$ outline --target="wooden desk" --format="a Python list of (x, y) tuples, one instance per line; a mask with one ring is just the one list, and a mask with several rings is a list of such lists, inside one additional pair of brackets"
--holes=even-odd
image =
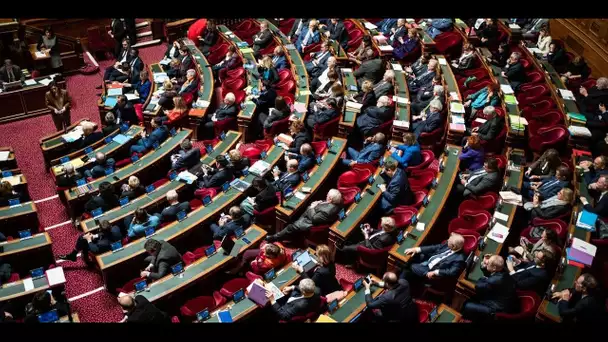
[[(178, 291), (210, 277), (217, 272), (224, 268), (224, 266), (230, 262), (238, 259), (238, 257), (234, 257), (230, 255), (225, 255), (221, 246), (217, 252), (209, 257), (205, 256), (184, 267), (184, 272), (177, 276), (170, 274), (150, 284), (147, 290), (133, 295), (141, 295), (147, 298), (151, 302), (167, 299)], [(266, 235), (266, 231), (255, 225), (253, 225), (245, 231), (245, 235), (237, 240), (243, 244), (240, 249), (238, 255), (241, 256), (246, 251), (261, 242)], [(248, 244), (242, 240), (246, 238), (252, 243)]]
[[(198, 99), (204, 100), (211, 103), (214, 91), (214, 79), (211, 67), (205, 56), (200, 51), (190, 39), (184, 39), (184, 45), (189, 49), (190, 53), (194, 59), (199, 77), (200, 77), (199, 82)], [(202, 114), (189, 113), (188, 115), (190, 128), (193, 132), (192, 137), (194, 142), (198, 140), (198, 127), (200, 122), (206, 114), (208, 108), (204, 108)]]
[[(140, 139), (141, 135), (140, 135), (144, 128), (138, 125), (132, 125), (124, 134), (128, 139), (123, 145), (113, 140), (108, 143), (106, 143), (105, 139), (114, 137), (120, 133), (118, 130), (97, 142), (89, 146), (66, 155), (70, 160), (65, 163), (61, 163), (61, 158), (51, 160), (51, 171), (54, 175), (56, 177), (64, 174), (64, 165), (68, 163), (79, 165), (82, 161), (82, 156), (86, 155), (90, 158), (80, 166), (75, 168), (74, 170), (85, 169), (93, 163), (96, 153), (101, 152), (105, 154), (107, 159), (117, 154), (119, 150), (128, 150), (133, 143)], [(85, 153), (85, 150), (90, 147), (94, 149), (89, 154)]]
[[(358, 113), (346, 109), (346, 99), (345, 101), (343, 114), (339, 123), (338, 132), (338, 136), (344, 139), (348, 139), (348, 136), (353, 132), (358, 114)], [(346, 68), (341, 69), (345, 98), (351, 95), (355, 96), (358, 92), (358, 87), (357, 82), (352, 69)]]
[(32, 201), (28, 201), (14, 207), (7, 206), (3, 207), (0, 207), (0, 226), (1, 232), (7, 236), (18, 237), (18, 231), (29, 229), (32, 233), (38, 230), (39, 223), (37, 215), (37, 209), (35, 203)]
[(23, 275), (29, 272), (29, 271), (42, 265), (48, 265), (55, 262), (51, 246), (52, 242), (48, 233), (45, 232), (32, 235), (32, 238), (26, 239), (21, 239), (17, 238), (11, 241), (7, 241), (0, 243), (4, 250), (0, 255), (0, 259), (13, 266), (13, 271)]
[(439, 305), (438, 312), (438, 318), (432, 323), (458, 323), (462, 319), (462, 315), (458, 312), (450, 307), (442, 303), (442, 304)]
[[(42, 152), (45, 164), (45, 169), (48, 170), (49, 169), (51, 160), (59, 157), (65, 155), (70, 148), (70, 143), (65, 142), (63, 138), (64, 132), (55, 132), (40, 139), (39, 142)], [(68, 126), (66, 132), (71, 132), (84, 121), (92, 122), (88, 118), (84, 118)], [(97, 128), (97, 124), (93, 122), (95, 131)]]
[[(294, 195), (290, 198), (284, 201), (283, 206), (279, 203), (276, 207), (276, 218), (277, 232), (281, 231), (289, 222), (294, 222), (299, 215), (311, 202), (313, 197), (317, 194), (329, 177), (336, 164), (339, 162), (341, 153), (346, 149), (346, 140), (335, 136), (332, 140), (332, 147), (326, 151), (322, 156), (323, 160), (321, 164), (317, 165), (308, 172), (310, 178), (305, 184), (302, 180), (299, 185), (294, 188), (294, 194), (305, 186), (311, 188), (311, 192), (306, 195), (305, 199), (301, 200)], [(336, 154), (330, 153), (330, 150)]]
[[(459, 169), (459, 157), (462, 147), (453, 145), (447, 145), (445, 153), (440, 159), (444, 166), (444, 170), (437, 175), (437, 186), (428, 193), (428, 203), (426, 207), (422, 207), (417, 215), (417, 223), (410, 225), (407, 229), (407, 236), (400, 245), (396, 243), (389, 253), (387, 270), (394, 270), (401, 264), (407, 263), (411, 257), (405, 254), (405, 250), (423, 245), (425, 238), (433, 228), (436, 221), (445, 205), (452, 188), (455, 179)], [(420, 231), (415, 228), (418, 223), (425, 223), (424, 231)]]
[[(498, 254), (501, 252), (503, 245), (487, 237), (490, 229), (489, 228), (484, 239), (486, 244), (483, 250), (476, 250), (475, 255), (475, 260), (469, 273), (465, 270), (460, 276), (457, 284), (454, 298), (451, 307), (460, 310), (465, 301), (470, 298), (475, 294), (475, 289), (476, 283), (483, 275), (481, 268), (481, 262), (484, 254)], [(510, 171), (505, 173), (505, 177), (504, 184), (521, 189), (524, 174), (522, 165), (513, 164), (519, 167), (520, 171)], [(498, 206), (495, 210), (509, 217), (507, 222), (500, 220), (495, 220), (510, 229), (518, 206), (499, 202)], [(510, 161), (514, 161), (515, 158), (521, 158), (522, 161), (525, 161), (524, 152), (523, 150), (509, 148), (507, 152), (507, 156)]]
[(4, 177), (0, 174), (0, 182), (5, 181), (9, 182), (12, 186), (14, 191), (25, 194), (29, 194), (28, 188), (28, 184), (27, 180), (25, 176), (20, 169), (14, 169), (9, 172), (12, 172), (12, 176)]
[[(52, 288), (49, 284), (46, 276), (41, 277), (33, 280), (34, 288), (26, 292), (23, 282), (24, 278), (15, 282), (3, 284), (0, 288), (0, 303), (6, 301), (10, 300), (13, 302), (27, 302), (36, 293), (47, 290)], [(65, 284), (58, 284), (52, 287), (63, 287)], [(26, 279), (31, 277), (27, 277)]]
[[(34, 62), (41, 61), (45, 61), (50, 59), (51, 58), (50, 54), (50, 50), (39, 51), (37, 48), (37, 44), (30, 44), (28, 48), (32, 58)], [(38, 57), (37, 52), (39, 52), (44, 55), (43, 56), (39, 56)]]
[[(101, 218), (106, 219), (112, 223), (118, 222), (127, 216), (131, 214), (138, 208), (144, 208), (148, 210), (153, 207), (158, 207), (166, 201), (166, 195), (168, 191), (173, 190), (179, 192), (187, 187), (184, 183), (177, 180), (173, 180), (168, 182), (152, 191), (132, 200), (124, 206), (114, 208), (104, 213)], [(215, 161), (215, 157), (225, 154), (237, 144), (241, 136), (240, 132), (230, 131), (226, 135), (226, 139), (217, 143), (210, 154), (205, 154), (200, 160), (202, 164), (209, 165)], [(88, 232), (98, 228), (98, 226), (93, 218), (81, 221), (80, 225), (83, 232)], [(202, 153), (206, 153), (204, 150)]]
[(506, 32), (508, 37), (507, 42), (511, 44), (516, 43), (517, 43), (523, 39), (521, 27), (517, 25), (515, 25), (519, 27), (511, 27), (508, 21), (510, 21), (507, 19), (498, 19), (498, 24), (499, 30), (502, 30)]
[[(336, 221), (330, 228), (328, 242), (328, 246), (334, 254), (337, 242), (344, 243), (359, 226), (372, 210), (375, 206), (382, 193), (376, 186), (386, 183), (384, 179), (380, 174), (383, 168), (379, 167), (374, 174), (374, 184), (369, 184), (360, 192), (361, 196), (359, 203), (354, 202), (347, 208), (345, 208), (346, 217), (341, 221)], [(386, 151), (384, 156), (385, 161), (392, 160), (390, 151)]]
[[(452, 113), (450, 106), (451, 102), (455, 102), (451, 100), (450, 93), (456, 93), (461, 101), (455, 101), (457, 102), (464, 103), (461, 93), (450, 65), (450, 61), (443, 55), (436, 55), (435, 57), (446, 61), (446, 65), (439, 63), (442, 74), (444, 91), (447, 101), (447, 110), (449, 121), (453, 123), (453, 116), (458, 116), (462, 118), (463, 114)], [(461, 145), (461, 142), (464, 135), (464, 131), (452, 130), (448, 124), (447, 137), (447, 143), (457, 145)]]
[[(48, 86), (38, 83), (32, 85), (23, 84), (22, 88), (14, 90), (0, 92), (0, 107), (3, 111), (0, 111), (0, 124), (51, 113), (46, 104), (45, 99), (45, 93), (49, 90)], [(58, 87), (65, 89), (65, 79), (57, 82)], [(38, 82), (49, 77), (39, 77), (34, 79)]]
[[(348, 292), (347, 296), (338, 303), (338, 309), (332, 313), (326, 312), (324, 314), (337, 322), (344, 323), (352, 323), (356, 321), (367, 308), (365, 297), (365, 287), (362, 286), (358, 291), (352, 290)], [(370, 288), (373, 299), (377, 297), (384, 292), (384, 288), (373, 285)], [(371, 275), (373, 280), (377, 282), (382, 280), (374, 275)]]
[[(230, 311), (234, 323), (245, 318), (261, 308), (257, 304), (248, 298), (246, 298), (235, 304), (232, 300), (231, 300), (215, 310), (210, 314), (210, 318), (203, 323), (220, 323), (217, 314), (221, 311)], [(300, 278), (300, 274), (295, 271), (291, 266), (293, 262), (290, 262), (279, 270), (276, 271), (276, 277), (271, 282), (281, 290), (288, 286), (290, 286), (296, 282)], [(308, 251), (312, 257), (316, 259), (315, 256), (314, 250), (309, 248)]]
[(0, 147), (0, 151), (8, 151), (9, 153), (8, 157), (6, 160), (0, 161), (0, 169), (3, 170), (7, 170), (16, 169), (17, 167), (17, 163), (14, 151), (12, 147)]
[[(64, 193), (67, 203), (68, 210), (72, 218), (82, 213), (83, 207), (86, 201), (92, 196), (98, 192), (99, 186), (102, 182), (109, 182), (117, 186), (127, 181), (130, 176), (137, 175), (144, 184), (149, 180), (158, 179), (154, 177), (164, 170), (162, 167), (156, 167), (153, 172), (144, 172), (155, 167), (158, 163), (168, 163), (168, 156), (179, 147), (182, 141), (190, 136), (192, 131), (188, 129), (180, 129), (175, 136), (170, 137), (161, 144), (158, 149), (150, 151), (139, 160), (115, 171), (114, 173), (94, 180), (88, 183), (93, 189), (84, 193), (78, 193), (78, 186), (64, 191)], [(114, 179), (116, 176), (118, 180)]]
[[(582, 269), (575, 266), (566, 264), (562, 273), (556, 272), (550, 284), (555, 286), (555, 292), (574, 287), (576, 280), (582, 273)], [(536, 316), (537, 320), (548, 322), (556, 322), (558, 323), (562, 321), (557, 304), (544, 298), (539, 308)], [(590, 243), (591, 237), (591, 232), (576, 227), (577, 213), (582, 212), (584, 206), (579, 202), (575, 212), (573, 210), (568, 232), (574, 237)], [(575, 197), (583, 196), (591, 203), (594, 201), (588, 192), (588, 185), (578, 171), (575, 171), (574, 184), (576, 191)], [(566, 248), (569, 246), (567, 240), (562, 248), (562, 257), (566, 257)], [(572, 156), (573, 165), (578, 165), (575, 155)]]
[[(233, 188), (231, 188), (225, 192), (221, 192), (214, 197), (209, 205), (200, 207), (189, 213), (185, 219), (181, 221), (176, 221), (164, 227), (157, 230), (154, 236), (155, 239), (170, 242), (175, 245), (174, 240), (182, 239), (186, 239), (188, 235), (198, 228), (211, 222), (221, 213), (233, 205), (237, 205), (244, 199), (245, 194)], [(95, 257), (103, 275), (106, 288), (111, 291), (128, 280), (133, 278), (125, 271), (129, 265), (133, 265), (138, 262), (142, 263), (141, 256), (145, 251), (143, 247), (147, 239), (143, 238), (139, 238), (123, 246), (123, 249), (116, 252), (108, 252)], [(274, 165), (279, 161), (283, 154), (283, 150), (275, 146), (268, 151), (266, 160), (269, 164)], [(242, 179), (250, 184), (256, 176), (251, 173)]]
[[(238, 48), (238, 43), (242, 43), (242, 40), (232, 32), (224, 25), (221, 25), (217, 27), (223, 39), (227, 41), (236, 47), (239, 54), (242, 58), (245, 64), (250, 63), (254, 65), (254, 69), (245, 69), (247, 74), (247, 85), (253, 89), (259, 89), (261, 84), (257, 71), (256, 60), (253, 53), (243, 53), (241, 49)], [(252, 124), (253, 116), (256, 109), (256, 104), (252, 101), (246, 101), (242, 103), (241, 109), (237, 117), (239, 132), (241, 133), (243, 142), (248, 142), (250, 139), (248, 132)]]
[(392, 129), (392, 139), (403, 142), (403, 134), (407, 132), (411, 124), (411, 101), (405, 72), (394, 69), (396, 65), (390, 64), (395, 73), (395, 88), (394, 92), (396, 96), (408, 99), (408, 103), (405, 104), (397, 102), (396, 105), (395, 120), (406, 122), (407, 127), (403, 127), (393, 124)]

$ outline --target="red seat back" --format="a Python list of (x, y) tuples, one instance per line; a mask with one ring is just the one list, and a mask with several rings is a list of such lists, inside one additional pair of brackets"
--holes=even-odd
[(347, 171), (340, 175), (338, 179), (337, 184), (338, 188), (343, 188), (357, 186), (357, 185), (365, 183), (372, 174), (372, 172), (368, 170), (364, 169), (365, 170), (357, 169), (354, 169)]
[(312, 142), (311, 145), (316, 155), (322, 155), (327, 149), (327, 142), (325, 141), (314, 141), (316, 142)]
[(337, 135), (339, 123), (342, 115), (338, 115), (337, 117), (331, 120), (321, 124), (316, 124), (313, 128), (313, 132), (315, 140), (321, 139), (322, 140), (332, 137)]
[(355, 186), (351, 186), (351, 187), (342, 188), (338, 188), (338, 189), (342, 195), (344, 208), (345, 207), (347, 207), (351, 205), (354, 201), (354, 199), (357, 193), (361, 192), (360, 188)]
[(498, 320), (533, 320), (540, 305), (542, 300), (535, 292), (531, 291), (518, 291), (518, 294), (520, 310), (519, 312), (514, 314), (500, 313), (496, 313), (495, 318)]
[(432, 162), (435, 158), (435, 156), (432, 150), (422, 150), (421, 152), (422, 162), (418, 165), (414, 166), (410, 166), (405, 169), (409, 173), (416, 170), (422, 170), (428, 167)]

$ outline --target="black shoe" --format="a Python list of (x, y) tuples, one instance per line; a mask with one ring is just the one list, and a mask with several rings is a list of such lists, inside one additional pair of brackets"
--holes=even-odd
[(265, 240), (270, 243), (277, 241), (276, 237), (274, 236), (276, 235), (269, 235), (265, 237)]
[(58, 259), (65, 260), (73, 261), (73, 262), (77, 260), (77, 255), (74, 253), (69, 253), (71, 254), (64, 255), (60, 255), (59, 254)]
[(102, 89), (102, 86), (100, 85), (98, 86), (97, 86), (94, 88), (99, 90)]

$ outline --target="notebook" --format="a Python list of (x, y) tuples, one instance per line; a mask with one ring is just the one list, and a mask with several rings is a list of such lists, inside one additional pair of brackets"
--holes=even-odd
[(232, 317), (230, 311), (226, 310), (227, 311), (222, 311), (218, 312), (218, 319), (220, 323), (231, 323), (233, 322)]
[(261, 285), (256, 282), (253, 282), (248, 294), (248, 298), (257, 304), (262, 307), (266, 305), (268, 301), (268, 299), (266, 296), (266, 291), (265, 287)]

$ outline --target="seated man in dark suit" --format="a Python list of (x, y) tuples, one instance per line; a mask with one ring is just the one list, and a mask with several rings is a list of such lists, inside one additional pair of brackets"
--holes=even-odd
[(485, 276), (480, 279), (476, 282), (475, 289), (476, 295), (474, 299), (466, 302), (463, 308), (462, 313), (465, 318), (474, 321), (487, 321), (497, 312), (513, 313), (518, 311), (519, 303), (516, 291), (516, 287), (514, 279), (504, 270), (504, 259), (498, 255), (492, 255), (486, 254), (481, 264), (481, 268)]
[(430, 280), (440, 278), (456, 278), (461, 274), (466, 265), (465, 262), (466, 256), (463, 250), (465, 240), (463, 236), (456, 233), (452, 233), (446, 243), (405, 249), (405, 254), (413, 256), (419, 254), (415, 262), (410, 265), (409, 268), (405, 268), (401, 277), (412, 281), (415, 279), (419, 280), (427, 278)]
[(377, 83), (373, 87), (374, 93), (376, 98), (380, 98), (381, 96), (385, 96), (393, 95), (394, 90), (395, 72), (392, 70), (386, 70), (384, 74), (383, 79)]
[(140, 277), (155, 281), (171, 273), (171, 267), (182, 261), (182, 256), (174, 246), (165, 241), (160, 241), (150, 238), (144, 243), (144, 248), (149, 255), (144, 261), (148, 264), (144, 271), (140, 273)]
[(171, 222), (177, 219), (177, 213), (182, 211), (186, 212), (186, 213), (190, 211), (190, 206), (188, 201), (182, 202), (180, 204), (178, 193), (174, 190), (169, 190), (166, 195), (166, 199), (169, 205), (163, 209), (160, 215), (160, 220), (162, 223), (167, 222)]
[(263, 20), (260, 24), (260, 32), (256, 33), (253, 37), (253, 44), (252, 48), (255, 56), (259, 56), (259, 50), (266, 48), (273, 40), (272, 32), (268, 28), (268, 23)]
[(329, 42), (325, 42), (321, 44), (321, 50), (318, 52), (310, 52), (311, 60), (305, 64), (306, 69), (309, 75), (309, 77), (314, 78), (320, 76), (323, 71), (327, 66), (328, 58), (332, 56), (331, 51), (330, 52), (331, 47)]
[(153, 148), (156, 143), (160, 145), (169, 137), (169, 130), (167, 126), (163, 124), (162, 118), (156, 117), (152, 120), (151, 125), (153, 130), (151, 134), (147, 136), (145, 130), (142, 130), (141, 135), (141, 139), (137, 143), (132, 145), (130, 149), (131, 153), (144, 153), (149, 150)]
[(141, 185), (139, 178), (135, 176), (130, 176), (127, 183), (123, 184), (121, 187), (121, 191), (120, 198), (126, 197), (130, 200), (132, 200), (144, 194), (145, 194), (145, 189), (143, 185)]
[[(501, 132), (505, 126), (504, 121), (504, 117), (497, 115), (494, 106), (486, 106), (482, 112), (487, 116), (487, 121), (482, 124), (481, 125), (470, 130), (470, 135), (478, 135), (479, 139), (485, 141), (491, 141), (495, 139)], [(469, 133), (468, 129), (466, 133)]]
[(117, 123), (116, 125), (116, 120), (114, 114), (111, 112), (107, 112), (105, 118), (105, 124), (106, 126), (102, 128), (102, 132), (104, 137), (109, 135), (119, 129), (119, 125)]
[(19, 81), (23, 82), (25, 81), (25, 77), (22, 72), (19, 66), (13, 64), (9, 58), (4, 61), (4, 66), (0, 68), (0, 82), (7, 82), (7, 83)]
[(412, 73), (408, 75), (407, 81), (410, 94), (417, 93), (420, 89), (428, 87), (439, 72), (439, 67), (437, 59), (430, 59), (426, 65), (426, 68), (417, 74)]
[(105, 68), (104, 77), (103, 79), (107, 84), (113, 82), (122, 82), (126, 81), (129, 77), (130, 69), (129, 63), (125, 62), (121, 63), (120, 61), (116, 61), (113, 66)]
[(359, 246), (363, 246), (369, 249), (380, 250), (392, 246), (396, 243), (395, 220), (391, 217), (381, 217), (380, 224), (381, 229), (374, 229), (367, 223), (363, 225), (362, 232), (364, 236), (364, 240), (360, 242), (343, 246), (336, 246), (338, 250), (344, 254), (344, 258), (347, 263), (351, 263), (353, 261), (353, 257), (356, 253)]
[(483, 168), (470, 173), (462, 173), (460, 179), (460, 184), (456, 184), (455, 191), (465, 197), (472, 195), (478, 196), (488, 191), (495, 190), (499, 184), (498, 163), (495, 158), (490, 158), (485, 161)]
[(383, 216), (384, 215), (391, 214), (394, 208), (400, 205), (408, 205), (412, 204), (414, 200), (414, 196), (409, 184), (409, 182), (405, 171), (399, 168), (397, 163), (391, 160), (384, 163), (384, 171), (379, 175), (384, 179), (385, 183), (378, 186), (382, 194), (380, 198), (379, 208)]
[(357, 70), (355, 70), (353, 74), (356, 78), (359, 85), (361, 85), (364, 80), (370, 80), (374, 84), (378, 83), (382, 78), (385, 71), (383, 67), (383, 60), (379, 57), (375, 58), (373, 50), (367, 50), (365, 54), (365, 58)]
[(600, 194), (594, 198), (595, 204), (593, 207), (584, 196), (579, 197), (584, 206), (584, 209), (588, 211), (596, 214), (600, 217), (604, 218), (608, 217), (608, 196), (605, 195), (608, 193), (608, 176), (601, 176), (596, 183), (596, 191)]
[(281, 231), (276, 234), (267, 236), (266, 239), (269, 242), (292, 240), (298, 235), (302, 235), (309, 231), (312, 227), (317, 226), (330, 224), (336, 221), (338, 214), (342, 207), (342, 194), (336, 189), (331, 189), (328, 193), (325, 201), (318, 201), (312, 202), (305, 212), (301, 215), (299, 219), (294, 222), (289, 224)]
[(506, 264), (508, 271), (515, 282), (517, 290), (530, 291), (534, 291), (542, 296), (545, 291), (550, 280), (550, 276), (547, 267), (554, 266), (554, 257), (553, 253), (546, 249), (542, 249), (534, 252), (534, 262), (522, 262), (516, 265), (514, 259), (510, 257), (507, 259)]
[(58, 187), (68, 188), (76, 186), (76, 180), (82, 178), (82, 175), (74, 169), (74, 166), (70, 163), (68, 163), (63, 166), (64, 173), (56, 178), (56, 183)]
[(117, 102), (111, 111), (117, 119), (117, 123), (121, 123), (125, 122), (129, 124), (137, 124), (139, 121), (136, 114), (135, 110), (133, 106), (127, 99), (125, 95), (121, 95), (117, 97)]
[(349, 38), (349, 33), (346, 29), (344, 25), (343, 20), (336, 18), (332, 18), (326, 27), (326, 31), (325, 33), (328, 38), (332, 41), (338, 42), (343, 49), (347, 51)]
[(593, 162), (585, 160), (580, 162), (579, 166), (584, 170), (583, 177), (591, 195), (597, 195), (596, 184), (595, 184), (602, 175), (608, 175), (608, 157), (602, 155), (595, 158)]
[(111, 249), (111, 244), (118, 241), (121, 241), (123, 237), (120, 228), (117, 226), (112, 226), (108, 220), (102, 219), (99, 224), (100, 229), (93, 232), (89, 232), (79, 236), (76, 242), (76, 245), (72, 252), (68, 254), (58, 256), (58, 259), (63, 260), (76, 261), (78, 253), (82, 252), (81, 255), (87, 265), (92, 265), (92, 260), (90, 259), (89, 252), (90, 252), (96, 255), (104, 253)]
[(164, 312), (160, 310), (153, 304), (143, 295), (138, 295), (134, 297), (132, 294), (127, 294), (121, 293), (118, 297), (118, 301), (122, 308), (125, 316), (121, 322), (132, 323), (171, 323), (170, 317)]
[[(372, 310), (375, 320), (382, 322), (397, 322), (411, 324), (418, 322), (418, 314), (416, 306), (411, 295), (409, 283), (406, 279), (398, 279), (396, 274), (392, 272), (386, 272), (383, 276), (381, 282), (377, 283), (372, 280), (371, 284), (364, 280), (363, 283), (365, 287), (365, 301), (368, 309)], [(373, 284), (386, 289), (384, 292), (375, 298), (372, 298), (370, 286)]]
[[(412, 113), (418, 115), (421, 113), (429, 114), (425, 110), (428, 108), (430, 103), (435, 99), (440, 101), (441, 104), (446, 103), (445, 98), (445, 91), (443, 85), (437, 84), (432, 87), (431, 91), (427, 91), (421, 89), (418, 93), (416, 100), (412, 103), (411, 108)], [(432, 83), (436, 83), (435, 78), (434, 78)]]
[(340, 115), (341, 110), (338, 106), (336, 99), (329, 97), (326, 101), (327, 108), (319, 109), (316, 111), (309, 111), (308, 115), (306, 119), (306, 126), (311, 130), (316, 126), (330, 121), (334, 119)]
[(279, 200), (276, 194), (277, 190), (274, 185), (266, 182), (266, 180), (261, 177), (256, 177), (252, 182), (252, 187), (248, 189), (247, 193), (248, 197), (240, 203), (240, 207), (247, 215), (254, 215), (254, 210), (261, 212), (268, 208), (276, 206), (278, 204)]
[(526, 81), (526, 77), (525, 70), (521, 62), (520, 63), (521, 55), (519, 52), (513, 52), (508, 60), (506, 65), (501, 73), (502, 76), (506, 78), (509, 82), (510, 86), (516, 91), (518, 91), (521, 84)]
[(279, 191), (285, 192), (289, 188), (295, 188), (299, 184), (300, 180), (300, 175), (298, 172), (299, 167), (299, 163), (297, 159), (292, 159), (287, 162), (287, 172), (281, 172), (277, 167), (273, 170), (272, 174), (274, 178), (274, 187)]
[(381, 96), (377, 101), (376, 106), (371, 106), (367, 108), (360, 114), (356, 121), (356, 125), (358, 128), (358, 132), (364, 137), (368, 136), (381, 125), (393, 119), (394, 119), (394, 107), (390, 106), (390, 102), (388, 96)]
[(106, 155), (102, 152), (97, 152), (95, 156), (95, 160), (92, 167), (84, 172), (85, 177), (99, 178), (105, 176), (105, 170), (108, 168), (114, 168), (115, 162), (113, 158), (106, 158)]
[(568, 186), (571, 172), (567, 166), (562, 165), (556, 169), (555, 176), (544, 179), (538, 182), (523, 182), (521, 194), (524, 198), (529, 200), (533, 198), (535, 193), (539, 194), (541, 200), (547, 199), (557, 194), (562, 189)]
[(534, 218), (551, 219), (557, 218), (567, 213), (571, 212), (572, 208), (571, 204), (573, 199), (574, 193), (570, 188), (562, 188), (556, 195), (541, 201), (538, 193), (534, 194), (533, 202), (528, 202), (524, 203), (524, 209), (529, 210), (530, 212), (530, 220), (533, 220)]
[(255, 103), (256, 107), (255, 112), (258, 113), (268, 113), (272, 107), (274, 107), (277, 97), (276, 91), (273, 87), (267, 86), (262, 83), (260, 86), (259, 93), (256, 95), (248, 95), (247, 99), (248, 99)]
[(214, 135), (214, 127), (216, 122), (232, 118), (236, 119), (239, 111), (235, 103), (236, 98), (234, 94), (230, 92), (226, 94), (224, 98), (224, 102), (216, 111), (216, 112), (210, 115), (207, 115), (208, 121), (204, 124), (205, 132), (205, 136), (211, 139)]
[(90, 212), (100, 207), (104, 213), (105, 212), (119, 205), (118, 197), (114, 193), (114, 187), (110, 182), (104, 181), (99, 186), (99, 194), (90, 198), (85, 205), (85, 211)]
[(287, 60), (285, 56), (283, 48), (280, 46), (276, 46), (273, 52), (272, 60), (273, 64), (273, 65), (277, 71), (281, 71), (279, 70), (284, 69), (290, 68)]
[(81, 149), (90, 146), (96, 142), (104, 138), (103, 132), (95, 131), (95, 125), (91, 122), (83, 122), (81, 125), (83, 130), (83, 134), (82, 139), (79, 145), (76, 149)]
[(573, 288), (553, 293), (553, 298), (559, 298), (558, 304), (559, 314), (565, 322), (588, 323), (602, 323), (606, 322), (607, 317), (604, 298), (601, 296), (597, 281), (594, 276), (588, 273), (583, 273), (576, 281)]
[(272, 310), (280, 321), (288, 321), (297, 316), (305, 316), (310, 313), (321, 310), (321, 300), (319, 294), (319, 290), (312, 279), (308, 278), (300, 280), (298, 287), (291, 285), (282, 290), (285, 294), (289, 294), (280, 299), (281, 303), (276, 300), (271, 292), (267, 291), (266, 296), (270, 301)]
[(229, 166), (229, 162), (224, 155), (218, 155), (216, 158), (217, 169), (212, 168), (207, 165), (202, 164), (201, 168), (199, 172), (197, 172), (198, 182), (198, 188), (216, 188), (220, 187), (225, 183), (231, 181), (233, 178), (233, 173)]
[(201, 158), (201, 153), (200, 148), (194, 148), (190, 140), (186, 139), (180, 143), (181, 150), (176, 154), (172, 155), (172, 169), (183, 169), (181, 168), (189, 169), (198, 164)]
[(579, 105), (579, 110), (586, 114), (592, 114), (593, 112), (589, 113), (589, 109), (594, 111), (600, 104), (608, 104), (608, 77), (601, 77), (596, 80), (596, 84), (592, 87), (588, 89), (582, 86), (579, 89), (579, 94), (575, 94), (576, 100)]
[(432, 100), (429, 105), (428, 115), (424, 112), (419, 116), (414, 116), (412, 121), (413, 121), (411, 128), (417, 139), (419, 138), (421, 134), (427, 132), (431, 132), (441, 127), (443, 119), (442, 118), (441, 112), (443, 109), (443, 104), (438, 100)]
[(298, 161), (298, 172), (303, 173), (313, 168), (316, 163), (316, 158), (314, 150), (310, 144), (303, 144), (300, 148), (300, 154), (295, 154), (288, 152), (285, 153), (285, 159), (287, 163), (290, 159), (294, 159)]
[(381, 158), (386, 150), (386, 139), (384, 133), (376, 133), (374, 136), (370, 136), (365, 139), (363, 147), (359, 152), (352, 148), (348, 147), (344, 158), (342, 158), (342, 163), (347, 166), (352, 166), (356, 164), (364, 164), (371, 163)]
[(235, 231), (240, 230), (238, 229), (245, 230), (250, 226), (251, 222), (251, 218), (248, 214), (244, 214), (239, 206), (234, 206), (229, 209), (229, 214), (221, 216), (217, 224), (213, 222), (210, 226), (211, 231), (213, 234), (213, 240), (222, 240), (225, 236), (230, 235), (234, 235)]

